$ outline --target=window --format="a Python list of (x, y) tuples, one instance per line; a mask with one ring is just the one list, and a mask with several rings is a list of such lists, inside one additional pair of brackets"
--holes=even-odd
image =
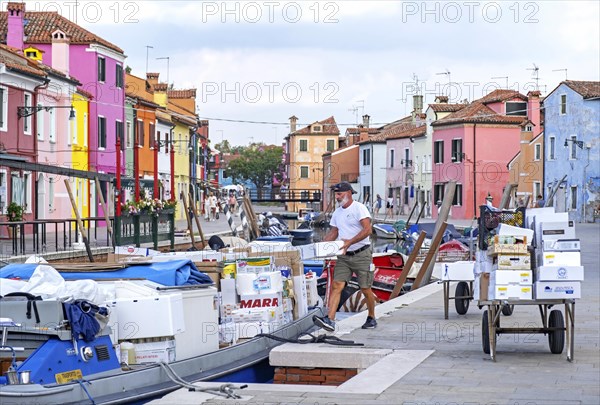
[(133, 137), (132, 130), (132, 126), (130, 121), (127, 121), (126, 124), (126, 146), (127, 148), (131, 148), (133, 144)]
[(125, 150), (124, 128), (123, 122), (121, 121), (116, 121), (115, 124), (115, 134), (117, 138), (118, 138), (120, 142), (121, 150)]
[(7, 131), (7, 114), (8, 94), (8, 89), (5, 87), (0, 86), (0, 130), (5, 131)]
[(49, 116), (49, 131), (48, 129), (49, 140), (52, 144), (56, 142), (56, 113), (54, 109), (50, 109), (48, 112)]
[(88, 113), (84, 113), (83, 134), (83, 139), (84, 147), (87, 147), (88, 145)]
[[(144, 133), (144, 123), (142, 120), (138, 120), (137, 125), (137, 132), (138, 146), (143, 147), (144, 145), (145, 134)], [(180, 140), (179, 151), (181, 154), (181, 136), (180, 134)]]
[(6, 208), (8, 205), (7, 194), (8, 196), (7, 189), (7, 175), (6, 171), (2, 170), (1, 172), (0, 170), (0, 207), (2, 210), (0, 214), (6, 214)]
[(506, 105), (506, 115), (519, 116), (527, 116), (527, 103), (525, 102), (507, 102)]
[(106, 148), (106, 118), (104, 117), (99, 116), (98, 119), (98, 147), (101, 148)]
[(322, 126), (320, 125), (314, 125), (312, 128), (312, 132), (322, 132)]
[(577, 210), (577, 186), (571, 186), (570, 191), (570, 210)]
[(307, 166), (301, 166), (300, 169), (300, 178), (308, 178), (309, 176), (309, 167)]
[(23, 204), (25, 208), (26, 213), (32, 213), (32, 197), (31, 193), (32, 187), (32, 177), (30, 172), (23, 172), (23, 179), (24, 189), (23, 187), (24, 195)]
[[(31, 116), (28, 116), (23, 118), (23, 129), (25, 134), (30, 135), (31, 135)], [(29, 94), (24, 94), (24, 107), (28, 110), (31, 106), (31, 95)]]
[(403, 204), (406, 204), (406, 206), (409, 202), (409, 189), (408, 187), (404, 187), (403, 198)]
[(308, 140), (304, 139), (300, 139), (299, 142), (299, 151), (302, 152), (307, 152), (308, 150)]
[(524, 129), (525, 132), (532, 132), (533, 130), (533, 125), (532, 125), (528, 124), (530, 125), (526, 125)]
[(452, 205), (457, 206), (462, 206), (463, 204), (463, 195), (462, 184), (456, 184), (454, 197), (453, 200)]
[(571, 136), (571, 140), (570, 145), (571, 149), (570, 150), (570, 159), (575, 160), (573, 159), (577, 159), (577, 144), (576, 146), (577, 137), (575, 136)]
[(538, 195), (543, 195), (542, 191), (541, 182), (534, 181), (533, 184), (533, 197), (536, 198), (537, 198)]
[(390, 163), (389, 167), (392, 168), (394, 168), (395, 160), (395, 151), (396, 150), (392, 149), (390, 151)]
[(98, 64), (97, 68), (98, 80), (100, 82), (105, 82), (106, 76), (106, 63), (104, 58), (102, 57), (98, 57)]
[(560, 115), (563, 115), (567, 113), (567, 96), (568, 95), (564, 94), (560, 96)]
[(462, 139), (453, 139), (452, 142), (452, 153), (451, 158), (452, 162), (458, 163), (463, 161), (462, 144)]
[(37, 133), (37, 137), (38, 141), (44, 141), (44, 111), (45, 110), (41, 109), (41, 104), (38, 104), (38, 108), (40, 108), (36, 113), (36, 121), (37, 125), (36, 129)]
[(550, 151), (549, 161), (550, 160), (555, 160), (555, 156), (556, 138), (554, 137), (550, 137), (549, 147)]
[(366, 166), (370, 166), (370, 150), (368, 149), (364, 149), (363, 152), (363, 165)]
[(123, 88), (123, 69), (122, 65), (118, 64), (116, 64), (115, 69), (115, 76), (116, 74), (115, 80), (115, 84), (117, 88)]
[(436, 184), (434, 187), (434, 204), (436, 204), (439, 202), (443, 201), (445, 189), (445, 184)]
[(541, 160), (541, 143), (540, 145), (539, 143), (534, 145), (534, 160), (537, 161)]
[(444, 162), (444, 156), (443, 158), (444, 148), (444, 141), (438, 141), (434, 142), (434, 163), (436, 164), (440, 164)]
[(327, 139), (327, 143), (326, 150), (329, 151), (334, 151), (335, 149), (335, 140), (331, 139), (329, 139), (328, 141)]

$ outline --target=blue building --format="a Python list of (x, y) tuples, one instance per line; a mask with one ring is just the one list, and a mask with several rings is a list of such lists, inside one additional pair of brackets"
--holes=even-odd
[(546, 193), (545, 198), (549, 197), (565, 174), (566, 179), (558, 188), (553, 200), (557, 212), (569, 212), (569, 218), (578, 222), (590, 222), (595, 220), (594, 214), (600, 206), (600, 164), (599, 160), (600, 140), (600, 81), (577, 81), (567, 80), (560, 83), (544, 100), (545, 157), (544, 174)]

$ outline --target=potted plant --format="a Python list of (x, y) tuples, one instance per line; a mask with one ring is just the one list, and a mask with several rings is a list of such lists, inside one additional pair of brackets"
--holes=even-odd
[[(13, 201), (8, 205), (7, 210), (7, 218), (9, 222), (18, 222), (23, 221), (24, 207), (20, 205)], [(13, 236), (13, 229), (18, 231), (18, 227), (8, 226), (9, 237), (12, 238)]]

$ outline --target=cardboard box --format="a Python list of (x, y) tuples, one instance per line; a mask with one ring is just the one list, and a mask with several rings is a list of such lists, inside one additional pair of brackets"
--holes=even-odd
[(529, 286), (533, 284), (533, 274), (532, 270), (502, 270), (498, 271), (492, 271), (490, 278), (490, 284), (495, 285), (517, 284), (522, 285), (529, 285)]
[(475, 278), (474, 287), (474, 299), (484, 301), (488, 300), (489, 285), (490, 279), (490, 273), (481, 273)]
[(497, 234), (501, 236), (506, 236), (506, 235), (515, 237), (516, 240), (521, 240), (525, 243), (531, 245), (533, 238), (535, 232), (531, 229), (513, 226), (501, 223), (497, 229)]
[(581, 251), (580, 239), (560, 239), (558, 240), (544, 240), (543, 243), (543, 248), (542, 246), (544, 252), (557, 251)]
[(525, 300), (531, 300), (533, 297), (533, 290), (531, 285), (506, 284), (500, 284), (492, 285), (490, 282), (489, 297), (490, 300), (506, 299)]
[(459, 261), (452, 263), (442, 263), (442, 280), (461, 281), (474, 281), (474, 272), (475, 262), (471, 261)]
[(535, 281), (584, 281), (584, 266), (541, 266), (536, 269), (535, 274), (536, 276)]
[(525, 255), (512, 255), (501, 254), (497, 255), (496, 254), (495, 263), (493, 266), (493, 270), (531, 270), (531, 260), (529, 254)]
[(534, 283), (535, 295), (535, 299), (577, 299), (581, 298), (581, 281), (537, 281)]
[(541, 223), (541, 240), (544, 241), (548, 240), (569, 239), (575, 239), (575, 229), (573, 221), (557, 221), (555, 222), (545, 221)]
[(272, 264), (271, 257), (263, 255), (256, 257), (249, 257), (245, 259), (241, 259), (236, 261), (236, 273), (254, 273), (258, 274), (259, 273), (268, 272), (272, 271)]
[(268, 294), (256, 294), (240, 295), (240, 299), (239, 308), (242, 309), (263, 308), (270, 307), (278, 307), (283, 305), (283, 297), (281, 291), (276, 293)]
[(528, 255), (527, 246), (526, 244), (497, 244), (495, 243), (488, 246), (487, 253), (489, 256), (501, 254), (516, 255)]
[(541, 256), (540, 265), (543, 266), (580, 266), (581, 264), (580, 252), (543, 252)]

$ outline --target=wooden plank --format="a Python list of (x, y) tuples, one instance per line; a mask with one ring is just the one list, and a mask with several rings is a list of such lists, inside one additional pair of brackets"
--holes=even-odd
[(206, 242), (205, 239), (196, 208), (196, 204), (195, 204), (191, 193), (188, 193), (188, 195), (191, 208), (192, 207), (191, 211), (199, 231), (199, 234), (202, 245), (204, 247), (206, 246)]
[[(444, 194), (444, 198), (442, 204), (438, 213), (438, 217), (434, 229), (433, 236), (434, 240), (437, 236), (443, 223), (447, 221), (454, 197), (455, 193), (456, 185), (456, 181), (451, 181), (447, 183)], [(434, 258), (427, 267), (427, 270), (425, 274), (425, 284), (430, 281), (433, 270), (435, 263), (435, 256)], [(437, 256), (437, 248), (435, 248), (435, 253)], [(446, 226), (444, 224), (444, 229)], [(441, 241), (441, 235), (440, 238)]]
[(507, 184), (507, 185), (504, 189), (503, 195), (500, 204), (498, 208), (502, 209), (502, 210), (510, 208), (509, 207), (509, 205), (511, 197), (513, 190), (519, 185), (515, 184)]
[[(556, 193), (561, 184), (564, 182), (568, 175), (564, 175), (562, 179), (558, 182), (548, 198), (547, 198), (545, 202), (544, 207), (549, 207), (554, 205), (553, 200)], [(533, 197), (537, 199), (537, 195)]]
[(88, 239), (87, 238), (84, 226), (77, 206), (71, 189), (70, 184), (68, 179), (64, 179), (64, 181), (71, 203), (73, 209), (75, 213), (78, 227), (79, 231), (81, 234), (83, 243), (84, 243), (88, 257), (90, 262), (94, 262), (93, 254), (92, 254)]
[(181, 194), (182, 200), (184, 205), (184, 209), (187, 221), (188, 228), (190, 235), (191, 240), (191, 244), (193, 248), (197, 248), (195, 243), (195, 239), (191, 220), (187, 202), (187, 198), (185, 198), (185, 195)]
[(447, 223), (443, 222), (440, 226), (439, 230), (435, 235), (430, 246), (429, 251), (423, 264), (422, 265), (417, 277), (414, 282), (412, 286), (411, 291), (415, 290), (419, 288), (423, 285), (428, 284), (431, 276), (429, 270), (430, 266), (432, 269), (435, 262), (435, 256), (437, 255), (437, 251), (442, 239)]
[(400, 293), (401, 289), (406, 281), (411, 268), (415, 261), (418, 255), (423, 242), (426, 237), (426, 232), (422, 230), (407, 261), (405, 264), (400, 276), (397, 281), (390, 296), (390, 300), (397, 297)]
[(95, 177), (95, 182), (96, 190), (100, 200), (101, 205), (103, 210), (107, 228), (107, 231), (111, 239), (112, 244), (113, 248), (116, 246), (115, 237), (113, 232), (108, 210), (103, 196), (98, 177)]

